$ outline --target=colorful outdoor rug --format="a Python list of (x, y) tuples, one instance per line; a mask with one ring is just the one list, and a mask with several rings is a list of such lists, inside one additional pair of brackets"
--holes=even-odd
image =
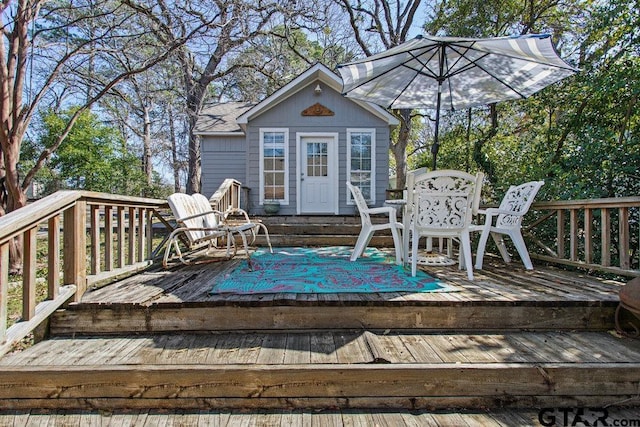
[(411, 276), (410, 270), (394, 264), (395, 259), (374, 248), (367, 248), (363, 256), (353, 263), (349, 259), (352, 247), (327, 247), (323, 248), (276, 248), (272, 255), (268, 251), (258, 250), (251, 257), (252, 272), (245, 259), (219, 281), (209, 293), (216, 294), (226, 293), (241, 294), (278, 293), (365, 293), (388, 292), (448, 292), (452, 289), (420, 270), (415, 278)]

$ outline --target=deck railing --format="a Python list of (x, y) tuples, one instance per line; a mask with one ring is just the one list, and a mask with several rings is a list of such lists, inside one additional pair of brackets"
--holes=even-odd
[(213, 208), (223, 212), (229, 209), (240, 208), (240, 199), (242, 184), (238, 181), (234, 179), (225, 179), (216, 192), (211, 197), (209, 200)]
[(640, 276), (640, 226), (640, 197), (544, 202), (537, 202), (532, 205), (525, 230), (525, 238), (535, 245), (529, 247), (532, 258), (581, 268), (633, 277)]
[[(165, 200), (131, 197), (80, 191), (61, 191), (0, 218), (0, 355), (25, 336), (59, 307), (70, 300), (78, 301), (87, 288), (146, 267), (153, 262), (153, 223), (157, 220), (167, 223), (160, 214), (169, 209)], [(639, 225), (640, 197), (547, 202), (535, 202), (525, 220), (525, 234), (532, 257), (545, 261), (633, 277), (640, 276), (640, 229)], [(11, 240), (19, 237), (23, 240), (23, 278), (21, 283), (11, 285), (21, 288), (22, 310), (20, 320), (8, 328), (9, 260), (9, 245)], [(220, 210), (240, 206), (241, 184), (234, 180), (227, 180), (211, 198), (212, 204)], [(45, 296), (37, 296), (37, 280), (45, 281)], [(44, 257), (46, 261), (42, 266), (37, 262)]]
[[(14, 343), (22, 339), (54, 311), (69, 300), (79, 301), (86, 288), (147, 267), (151, 262), (154, 212), (168, 207), (165, 200), (131, 197), (83, 191), (60, 191), (54, 194), (0, 218), (0, 356), (9, 350)], [(13, 285), (22, 287), (22, 311), (20, 320), (8, 328), (9, 260), (9, 247), (11, 239), (23, 238), (23, 282)], [(47, 285), (46, 296), (37, 297), (37, 276), (44, 276)], [(46, 265), (39, 265), (38, 251), (46, 253)], [(38, 245), (39, 234), (43, 239), (44, 243)]]

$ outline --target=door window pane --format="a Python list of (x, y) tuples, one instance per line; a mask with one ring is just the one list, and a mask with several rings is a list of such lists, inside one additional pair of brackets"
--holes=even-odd
[(328, 144), (326, 143), (312, 142), (307, 144), (307, 176), (312, 177), (326, 177), (328, 173), (327, 162), (328, 164)]

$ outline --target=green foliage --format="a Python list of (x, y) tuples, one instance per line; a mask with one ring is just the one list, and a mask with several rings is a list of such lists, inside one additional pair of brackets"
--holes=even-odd
[(319, 41), (309, 39), (304, 31), (297, 29), (290, 29), (280, 25), (270, 32), (254, 40), (252, 44), (237, 55), (232, 62), (236, 69), (226, 78), (223, 93), (232, 99), (256, 102), (268, 96), (297, 76), (316, 62), (320, 62), (332, 69), (338, 64), (345, 61), (345, 49), (338, 45), (322, 46)]
[[(574, 54), (571, 58), (582, 70), (575, 76), (553, 85), (528, 99), (496, 104), (497, 122), (493, 127), (488, 107), (474, 108), (470, 124), (467, 111), (443, 112), (440, 130), (441, 149), (438, 160), (439, 168), (453, 168), (473, 171), (482, 170), (487, 175), (485, 198), (489, 201), (498, 200), (509, 185), (530, 180), (546, 180), (538, 199), (573, 199), (630, 196), (640, 194), (640, 149), (638, 96), (640, 92), (640, 12), (627, 1), (611, 0), (607, 2), (571, 1), (556, 3), (497, 1), (458, 0), (442, 3), (426, 27), (428, 31), (461, 36), (496, 36), (518, 33), (552, 31), (557, 45)], [(419, 154), (418, 165), (430, 165), (430, 152)]]
[[(146, 189), (145, 178), (140, 165), (140, 161), (135, 155), (128, 151), (124, 142), (117, 131), (101, 123), (96, 115), (86, 110), (81, 115), (65, 140), (52, 156), (48, 166), (39, 173), (38, 180), (44, 182), (49, 192), (62, 188), (78, 189), (129, 195), (141, 195)], [(74, 110), (69, 110), (60, 114), (50, 111), (42, 115), (42, 133), (37, 143), (27, 143), (21, 154), (28, 160), (37, 151), (46, 149), (54, 143), (64, 129)]]

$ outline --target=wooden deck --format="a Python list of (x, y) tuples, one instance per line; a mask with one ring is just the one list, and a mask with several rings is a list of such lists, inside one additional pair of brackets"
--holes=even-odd
[(83, 297), (82, 304), (74, 304), (52, 318), (51, 329), (54, 336), (59, 334), (239, 330), (335, 329), (448, 330), (606, 330), (614, 328), (613, 314), (617, 305), (620, 282), (602, 280), (582, 274), (568, 272), (552, 267), (541, 266), (532, 272), (515, 263), (506, 266), (501, 260), (487, 261), (483, 270), (475, 272), (475, 281), (467, 281), (465, 272), (453, 267), (429, 267), (428, 272), (457, 291), (442, 293), (378, 293), (303, 294), (217, 295), (209, 293), (216, 281), (241, 261), (237, 259), (229, 262), (182, 267), (172, 270), (157, 270), (134, 276), (113, 285), (87, 292)]
[[(39, 410), (0, 413), (0, 427), (45, 426), (59, 426), (144, 427), (170, 426), (191, 427), (211, 426), (218, 427), (247, 427), (290, 426), (313, 427), (341, 426), (444, 427), (487, 427), (540, 426), (539, 410), (451, 411), (438, 411), (434, 412), (420, 411), (405, 412), (377, 410), (370, 411), (348, 410), (309, 411), (304, 410), (244, 411), (197, 411), (131, 410), (107, 412), (103, 411), (78, 411), (72, 412)], [(608, 408), (607, 413), (607, 424), (601, 423), (597, 425), (636, 425), (640, 419), (640, 411), (633, 408)], [(564, 412), (558, 409), (543, 413), (542, 420), (547, 423), (556, 420), (551, 425), (563, 425)], [(589, 411), (581, 419), (591, 421), (597, 419), (601, 412)], [(566, 425), (570, 425), (577, 414), (569, 410)], [(582, 422), (575, 425), (587, 425)]]
[[(529, 424), (536, 425), (538, 408), (637, 405), (640, 379), (640, 342), (611, 333), (620, 284), (539, 264), (535, 271), (489, 259), (472, 283), (456, 266), (429, 268), (428, 272), (457, 289), (450, 293), (309, 294), (209, 295), (214, 282), (239, 261), (149, 271), (86, 293), (81, 301), (59, 311), (50, 321), (51, 338), (25, 351), (0, 358), (0, 410), (20, 410), (21, 419), (37, 416), (30, 409), (99, 408), (117, 412), (125, 408), (138, 411), (129, 415), (143, 424), (156, 415), (147, 408), (169, 409), (178, 420), (208, 420), (216, 425), (234, 425), (233, 421), (259, 425), (291, 421), (295, 424), (372, 425), (492, 425)], [(535, 408), (516, 412), (501, 412), (501, 408)], [(635, 419), (637, 412), (623, 413)], [(483, 413), (486, 407), (498, 412)]]

